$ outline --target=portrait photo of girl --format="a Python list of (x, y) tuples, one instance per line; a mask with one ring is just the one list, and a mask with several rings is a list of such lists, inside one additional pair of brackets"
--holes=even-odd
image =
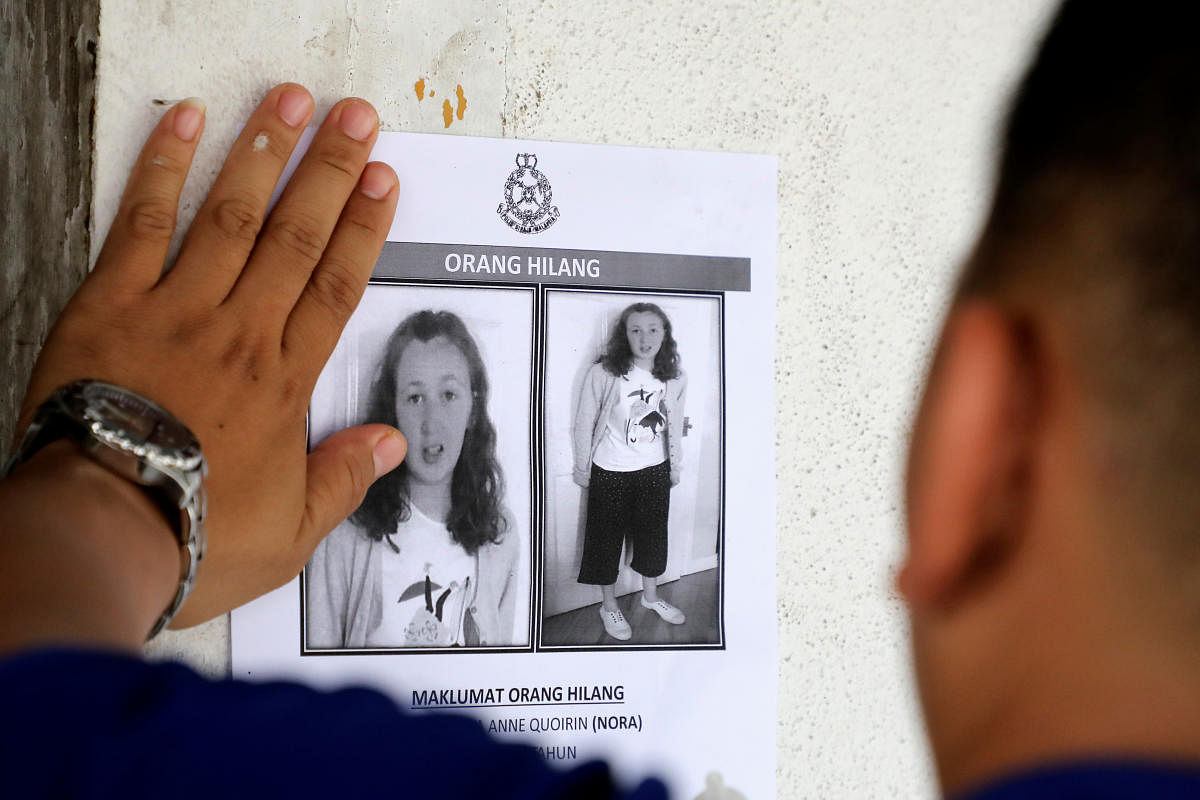
[[(440, 304), (407, 312), (387, 336), (375, 363), (359, 421), (387, 423), (400, 429), (409, 444), (405, 462), (373, 484), (359, 508), (321, 543), (305, 570), (306, 649), (482, 648), (527, 645), (529, 597), (527, 524), (521, 525), (509, 505), (511, 474), (528, 487), (528, 461), (502, 468), (495, 419), (494, 385), (478, 339), (463, 318), (480, 316), (478, 304), (460, 314), (445, 307), (449, 294)], [(527, 437), (529, 385), (507, 380), (502, 388), (516, 395), (503, 405), (526, 409), (516, 415), (514, 435)], [(484, 295), (483, 290), (443, 289), (430, 292)], [(529, 341), (531, 320), (526, 304), (522, 338)], [(492, 327), (512, 326), (514, 317), (493, 321)], [(411, 290), (403, 297), (408, 306), (415, 299)], [(527, 363), (517, 374), (530, 375)]]
[[(715, 453), (707, 453), (702, 477), (700, 448), (685, 446), (686, 435), (698, 424), (689, 417), (691, 375), (685, 368), (685, 343), (704, 372), (702, 416), (708, 416), (714, 445), (719, 450), (716, 389), (715, 302), (707, 298), (676, 298), (669, 301), (678, 311), (668, 312), (659, 298), (624, 296), (615, 308), (611, 296), (562, 293), (567, 305), (598, 304), (593, 315), (603, 336), (593, 334), (600, 351), (588, 359), (582, 376), (573, 382), (570, 424), (571, 479), (580, 497), (574, 519), (565, 507), (557, 510), (554, 535), (578, 541), (571, 564), (578, 589), (565, 586), (565, 563), (547, 565), (547, 612), (575, 606), (574, 615), (547, 613), (543, 626), (542, 644), (696, 643), (716, 641), (718, 512), (701, 507), (701, 489), (718, 496), (719, 472)], [(684, 316), (690, 341), (679, 337), (674, 318)], [(685, 495), (675, 494), (685, 478), (690, 478)], [(565, 506), (563, 490), (550, 494)], [(697, 509), (707, 512), (697, 525)], [(684, 450), (696, 450), (690, 461)], [(560, 602), (569, 594), (576, 600)]]

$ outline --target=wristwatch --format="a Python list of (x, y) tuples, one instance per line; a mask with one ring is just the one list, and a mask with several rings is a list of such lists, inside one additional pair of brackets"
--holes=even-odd
[(181, 546), (180, 584), (173, 599), (147, 635), (148, 640), (161, 631), (177, 613), (195, 583), (198, 564), (203, 559), (206, 543), (205, 531), (206, 497), (204, 482), (208, 467), (197, 439), (186, 426), (159, 405), (127, 389), (97, 380), (78, 380), (57, 390), (40, 407), (5, 470), (6, 474), (52, 442), (65, 438), (77, 442), (87, 456), (121, 477), (141, 486), (166, 514)]

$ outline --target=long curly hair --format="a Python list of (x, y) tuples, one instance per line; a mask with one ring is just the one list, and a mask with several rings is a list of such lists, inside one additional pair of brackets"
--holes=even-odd
[[(503, 474), (496, 457), (496, 432), (488, 413), (489, 381), (477, 344), (460, 318), (450, 311), (421, 310), (406, 317), (391, 335), (369, 393), (366, 421), (397, 425), (397, 367), (406, 347), (413, 341), (427, 342), (441, 336), (458, 348), (467, 362), (472, 400), (472, 407), (460, 455), (452, 473), (451, 486), (451, 509), (445, 524), (454, 540), (473, 556), (481, 545), (498, 542), (506, 531), (507, 524), (502, 510)], [(394, 532), (398, 523), (412, 518), (407, 462), (373, 483), (362, 503), (350, 518), (371, 538), (378, 541)]]
[(651, 372), (654, 377), (663, 382), (679, 377), (680, 371), (680, 359), (670, 320), (663, 310), (655, 303), (639, 302), (628, 306), (623, 310), (610, 335), (602, 354), (597, 360), (611, 374), (618, 377), (626, 374), (632, 365), (634, 359), (626, 330), (627, 320), (632, 314), (650, 312), (656, 314), (662, 321), (664, 333), (662, 343), (655, 357)]

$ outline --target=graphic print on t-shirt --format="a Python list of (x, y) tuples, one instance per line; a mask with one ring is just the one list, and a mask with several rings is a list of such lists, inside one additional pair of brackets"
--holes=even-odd
[(649, 372), (634, 365), (626, 374), (616, 379), (615, 400), (605, 422), (605, 432), (592, 460), (601, 468), (611, 471), (634, 471), (662, 463), (666, 457), (666, 413), (663, 404), (667, 385)]
[[(405, 646), (444, 646), (457, 643), (455, 633), (460, 615), (456, 612), (461, 610), (470, 586), (470, 575), (466, 576), (461, 584), (456, 580), (451, 580), (448, 586), (444, 587), (432, 580), (428, 572), (423, 580), (412, 583), (400, 596), (396, 602), (402, 605), (411, 600), (423, 600), (424, 605), (410, 604), (409, 609), (413, 612), (411, 620), (405, 627)], [(453, 601), (447, 607), (447, 601), (453, 597)], [(426, 564), (427, 569), (433, 565)]]
[(662, 390), (649, 390), (640, 386), (635, 390), (628, 393), (627, 397), (636, 398), (630, 405), (629, 417), (626, 423), (626, 440), (632, 445), (642, 442), (652, 442), (658, 440), (661, 428), (665, 423), (665, 417), (659, 410), (663, 394)]
[(475, 590), (475, 559), (454, 541), (444, 524), (429, 519), (414, 506), (410, 506), (410, 518), (399, 523), (396, 532), (385, 538), (382, 561), (383, 618), (379, 627), (367, 635), (367, 645), (375, 647), (443, 647), (468, 644), (472, 638), (468, 607)]

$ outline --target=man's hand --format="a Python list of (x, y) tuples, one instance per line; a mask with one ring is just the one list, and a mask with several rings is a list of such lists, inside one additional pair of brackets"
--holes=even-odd
[(193, 593), (175, 620), (180, 627), (203, 622), (294, 578), (322, 537), (357, 506), (371, 482), (403, 459), (405, 441), (393, 428), (374, 424), (342, 431), (306, 454), (305, 416), (313, 386), (365, 286), (392, 221), (397, 201), (397, 179), (387, 164), (366, 162), (379, 128), (376, 112), (363, 100), (346, 99), (333, 107), (271, 215), (266, 216), (269, 197), (313, 111), (313, 99), (302, 87), (287, 83), (272, 90), (248, 121), (188, 233), (173, 269), (162, 273), (175, 224), (178, 200), (204, 122), (203, 106), (187, 100), (168, 111), (149, 138), (132, 173), (115, 220), (94, 269), (58, 320), (35, 367), (17, 430), (24, 431), (36, 406), (59, 386), (80, 378), (102, 379), (137, 391), (168, 409), (197, 434), (209, 463), (208, 550)]

